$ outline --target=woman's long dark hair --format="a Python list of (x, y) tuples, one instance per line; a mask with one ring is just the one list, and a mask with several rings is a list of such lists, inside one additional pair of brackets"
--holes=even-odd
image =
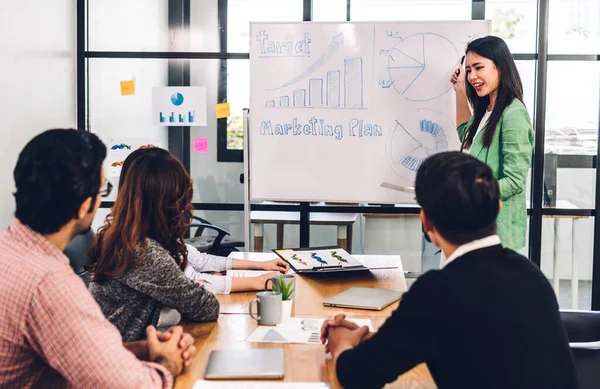
[(150, 238), (156, 241), (168, 251), (182, 270), (187, 266), (187, 251), (184, 241), (184, 234), (188, 228), (192, 205), (193, 187), (191, 179), (180, 162), (166, 151), (160, 152), (144, 151), (133, 157), (123, 173), (122, 181), (112, 212), (107, 216), (104, 226), (100, 228), (88, 254), (94, 263), (92, 267), (93, 281), (102, 282), (109, 278), (121, 274), (132, 265), (136, 259), (136, 248), (141, 244), (141, 258), (145, 257), (146, 248), (145, 239)]
[[(489, 147), (492, 141), (497, 125), (504, 110), (515, 98), (523, 102), (523, 89), (521, 80), (516, 65), (510, 52), (506, 44), (501, 38), (493, 36), (487, 36), (472, 41), (467, 45), (466, 53), (471, 52), (491, 60), (495, 65), (499, 73), (499, 78), (498, 91), (495, 105), (489, 118), (484, 130), (482, 142), (485, 147)], [(479, 125), (490, 103), (490, 96), (479, 97), (474, 87), (467, 81), (465, 81), (468, 100), (473, 108), (473, 112), (474, 117), (463, 141), (463, 148), (471, 148), (475, 136)]]

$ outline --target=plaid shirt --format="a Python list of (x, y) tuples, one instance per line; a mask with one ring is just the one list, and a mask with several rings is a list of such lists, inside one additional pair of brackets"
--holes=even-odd
[(171, 388), (173, 379), (170, 373), (160, 365), (140, 361), (130, 352), (123, 347), (121, 334), (104, 316), (82, 281), (71, 269), (68, 258), (55, 246), (44, 237), (16, 220), (0, 237), (0, 388)]

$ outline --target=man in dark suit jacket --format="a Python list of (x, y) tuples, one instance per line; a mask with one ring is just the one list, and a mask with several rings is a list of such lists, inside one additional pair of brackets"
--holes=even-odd
[(497, 235), (495, 219), (501, 208), (498, 185), (487, 165), (466, 154), (455, 152), (436, 154), (424, 161), (416, 176), (416, 196), (421, 208), (421, 221), (432, 242), (443, 250), (446, 259), (441, 269), (428, 272), (419, 278), (404, 296), (398, 308), (376, 333), (369, 333), (366, 327), (359, 327), (347, 321), (340, 315), (324, 324), (322, 331), (322, 342), (327, 341), (326, 351), (332, 352), (338, 378), (343, 387), (364, 389), (381, 387), (422, 362), (426, 363), (439, 388), (516, 389), (520, 388), (569, 389), (578, 387), (574, 364), (554, 293), (543, 273), (526, 258), (511, 250), (503, 248)]

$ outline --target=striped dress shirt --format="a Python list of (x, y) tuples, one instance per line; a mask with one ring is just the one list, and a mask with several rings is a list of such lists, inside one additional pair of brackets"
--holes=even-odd
[(68, 258), (55, 246), (43, 236), (33, 231), (16, 219), (13, 224), (0, 235), (0, 388), (171, 388), (173, 383), (172, 375), (159, 364), (140, 361), (130, 352), (124, 348), (120, 333), (103, 315), (99, 307), (87, 290), (83, 282), (71, 269)]

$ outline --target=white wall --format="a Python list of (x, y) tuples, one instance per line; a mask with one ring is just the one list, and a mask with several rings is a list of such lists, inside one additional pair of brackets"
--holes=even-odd
[(0, 0), (0, 52), (2, 53), (0, 79), (0, 115), (2, 122), (0, 129), (2, 140), (0, 144), (0, 181), (2, 188), (0, 195), (0, 230), (12, 222), (15, 204), (12, 194), (14, 190), (13, 170), (20, 151), (32, 137), (45, 130), (51, 128), (76, 127), (76, 15), (75, 2), (71, 0), (40, 1), (36, 0)]

